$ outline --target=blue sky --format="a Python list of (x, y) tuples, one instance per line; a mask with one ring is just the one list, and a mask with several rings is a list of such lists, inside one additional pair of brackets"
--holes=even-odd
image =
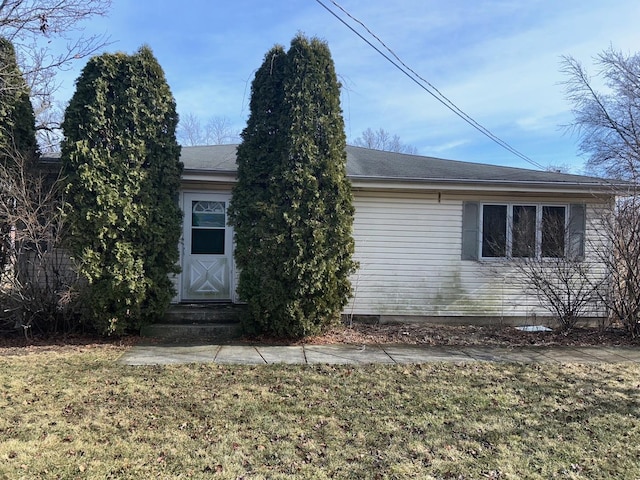
[[(86, 33), (109, 34), (112, 43), (104, 50), (132, 53), (145, 43), (151, 47), (164, 70), (181, 115), (194, 114), (204, 121), (211, 116), (226, 117), (238, 132), (244, 127), (249, 111), (250, 83), (266, 52), (275, 44), (288, 45), (297, 32), (327, 40), (343, 87), (342, 105), (348, 139), (352, 141), (369, 127), (399, 135), (402, 141), (416, 147), (421, 155), (503, 165), (532, 167), (464, 123), (380, 56), (314, 0), (216, 0), (153, 1), (113, 0), (109, 17), (94, 19), (84, 25)], [(637, 27), (640, 5), (637, 0), (606, 2), (597, 0), (411, 0), (338, 0), (339, 4), (373, 30), (401, 59), (484, 127), (541, 165), (567, 165), (579, 173), (585, 159), (578, 156), (577, 139), (561, 127), (571, 121), (571, 106), (564, 98), (560, 60), (562, 55), (571, 55), (584, 62), (595, 73), (591, 58), (610, 46), (631, 54), (640, 46), (640, 31)], [(63, 84), (56, 98), (63, 103), (70, 99), (84, 60), (59, 77)]]

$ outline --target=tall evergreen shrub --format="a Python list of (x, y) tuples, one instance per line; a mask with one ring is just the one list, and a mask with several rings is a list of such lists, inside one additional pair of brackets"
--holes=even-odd
[(5, 38), (0, 37), (0, 154), (5, 163), (9, 157), (19, 154), (27, 157), (31, 162), (36, 158), (38, 149), (36, 139), (35, 118), (33, 108), (30, 100), (29, 89), (17, 62), (15, 49), (12, 43)]
[(175, 102), (162, 70), (150, 49), (145, 46), (133, 55), (119, 53), (101, 55), (90, 60), (76, 82), (76, 91), (67, 108), (63, 125), (62, 159), (65, 172), (68, 176), (67, 197), (71, 232), (69, 244), (89, 285), (87, 312), (95, 327), (104, 334), (119, 334), (162, 317), (175, 293), (168, 274), (177, 273), (178, 249), (182, 217), (177, 200), (182, 165), (179, 160), (180, 148), (176, 140), (177, 115)]
[[(34, 111), (30, 100), (29, 89), (17, 62), (15, 49), (12, 43), (5, 38), (0, 37), (0, 161), (3, 167), (2, 172), (18, 174), (28, 176), (32, 172), (24, 170), (33, 167), (38, 155)], [(4, 212), (0, 221), (0, 269), (3, 273), (8, 261), (12, 244), (11, 232), (12, 226), (6, 217), (8, 212)], [(0, 187), (0, 195), (13, 198), (14, 194), (10, 191), (13, 178), (3, 178)], [(5, 202), (8, 206), (12, 201)]]
[(298, 337), (315, 334), (325, 329), (337, 320), (351, 293), (349, 275), (357, 268), (352, 258), (354, 247), (352, 235), (353, 214), (352, 195), (346, 175), (346, 141), (340, 101), (340, 87), (327, 43), (299, 35), (293, 39), (288, 51), (277, 45), (268, 52), (252, 84), (249, 120), (238, 149), (238, 182), (234, 189), (230, 209), (230, 220), (235, 229), (236, 261), (240, 271), (238, 294), (248, 305), (247, 326), (250, 330), (284, 336)]

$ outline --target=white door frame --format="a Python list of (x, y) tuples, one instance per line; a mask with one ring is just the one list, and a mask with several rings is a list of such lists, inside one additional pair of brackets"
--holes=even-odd
[[(233, 233), (232, 228), (226, 224), (226, 214), (231, 196), (231, 192), (189, 191), (183, 191), (180, 196), (184, 215), (183, 222), (183, 235), (181, 243), (181, 264), (182, 270), (177, 287), (180, 301), (187, 302), (202, 302), (235, 301), (235, 268), (233, 254)], [(192, 209), (194, 202), (225, 202), (225, 221), (223, 237), (215, 241), (222, 241), (223, 253), (208, 254), (204, 253), (192, 253), (193, 218)], [(223, 285), (222, 293), (218, 293), (218, 289), (221, 285), (221, 281)], [(201, 282), (198, 288), (192, 288), (197, 282)]]

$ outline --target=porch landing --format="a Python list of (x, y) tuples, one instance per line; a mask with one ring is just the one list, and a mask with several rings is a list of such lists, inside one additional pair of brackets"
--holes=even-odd
[(190, 303), (188, 304), (175, 304), (170, 307), (164, 319), (160, 322), (142, 327), (141, 336), (159, 343), (183, 343), (187, 344), (224, 342), (239, 337), (241, 333), (240, 322), (240, 317), (245, 306), (231, 303)]

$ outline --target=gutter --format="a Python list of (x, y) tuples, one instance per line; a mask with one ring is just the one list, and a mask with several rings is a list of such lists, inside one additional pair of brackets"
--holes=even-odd
[[(481, 186), (485, 189), (489, 186), (549, 189), (559, 190), (564, 189), (587, 191), (592, 190), (604, 192), (629, 187), (628, 183), (612, 182), (564, 182), (542, 181), (527, 181), (476, 179), (452, 179), (405, 177), (377, 177), (354, 175), (347, 175), (348, 179), (354, 183), (368, 183), (389, 184), (394, 183), (399, 184), (404, 183), (416, 188), (420, 185), (446, 185), (450, 186), (457, 185), (461, 187), (470, 186)], [(208, 177), (219, 176), (236, 179), (236, 171), (203, 169), (185, 169), (183, 173), (195, 176), (201, 176), (201, 181)], [(197, 180), (195, 177), (189, 180)]]
[(353, 175), (348, 175), (349, 179), (356, 182), (379, 183), (388, 183), (392, 182), (405, 183), (413, 185), (422, 184), (451, 185), (456, 184), (462, 186), (481, 186), (486, 187), (492, 185), (504, 187), (507, 186), (512, 187), (547, 188), (560, 189), (565, 188), (586, 190), (591, 189), (601, 191), (610, 191), (615, 189), (626, 188), (630, 186), (628, 183), (618, 181), (584, 182), (541, 181), (537, 180), (526, 181), (477, 179), (460, 178), (456, 179), (401, 177), (376, 177)]

